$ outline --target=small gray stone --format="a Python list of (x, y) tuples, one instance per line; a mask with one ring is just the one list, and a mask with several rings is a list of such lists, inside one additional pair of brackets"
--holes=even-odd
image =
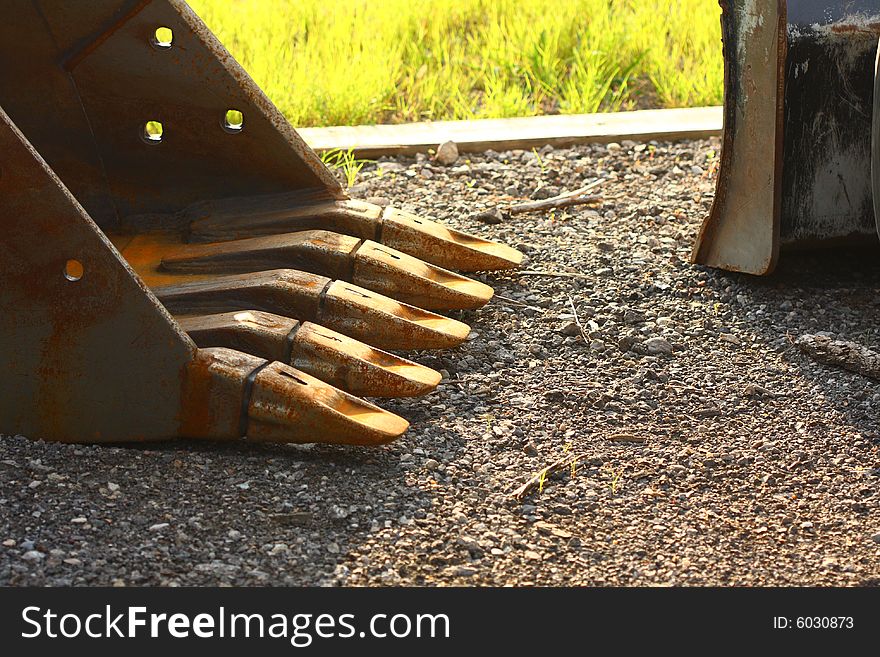
[(464, 566), (458, 566), (453, 568), (451, 574), (455, 576), (466, 577), (470, 577), (475, 576), (478, 572), (475, 568)]
[(635, 324), (642, 323), (646, 321), (646, 314), (640, 310), (632, 309), (627, 309), (624, 314), (624, 322), (628, 324)]
[(459, 150), (456, 143), (453, 141), (446, 141), (438, 147), (434, 158), (436, 162), (445, 166), (449, 166), (456, 163), (459, 158)]
[(473, 219), (489, 225), (497, 225), (503, 223), (506, 217), (498, 207), (493, 209), (473, 215)]
[(645, 350), (649, 355), (672, 354), (673, 352), (673, 346), (669, 341), (661, 337), (651, 337), (643, 343)]
[(565, 336), (573, 337), (581, 335), (581, 330), (576, 322), (571, 321), (567, 323), (560, 329), (560, 333)]

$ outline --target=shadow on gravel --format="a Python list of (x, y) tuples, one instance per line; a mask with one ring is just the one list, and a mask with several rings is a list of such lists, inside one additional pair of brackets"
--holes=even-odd
[[(803, 334), (826, 332), (838, 339), (852, 341), (875, 350), (880, 348), (880, 248), (871, 247), (782, 252), (776, 271), (770, 276), (760, 277), (709, 270), (708, 284), (720, 295), (732, 296), (732, 307), (740, 309), (734, 314), (738, 321), (766, 344), (779, 346), (786, 361), (795, 367), (802, 378), (812, 381), (820, 388), (825, 404), (842, 417), (866, 438), (880, 446), (880, 419), (875, 411), (880, 405), (880, 384), (855, 373), (818, 363), (800, 351), (793, 342)], [(774, 323), (779, 317), (779, 310), (788, 312), (784, 324)], [(781, 343), (783, 337), (789, 344)]]
[(225, 584), (276, 585), (334, 584), (346, 567), (341, 561), (384, 522), (409, 522), (430, 511), (431, 497), (407, 488), (405, 504), (402, 498), (406, 473), (394, 448), (364, 449), (180, 441), (142, 445), (102, 446), (63, 445), (3, 437), (3, 459), (0, 470), (4, 483), (0, 522), (0, 585), (35, 585), (208, 585)]

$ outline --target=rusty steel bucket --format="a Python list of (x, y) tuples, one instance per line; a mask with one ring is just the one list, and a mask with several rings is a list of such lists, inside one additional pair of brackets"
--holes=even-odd
[(522, 259), (516, 250), (403, 211), (351, 200), (325, 166), (183, 0), (7, 0), (0, 30), (0, 275), (0, 432), (58, 441), (130, 441), (179, 437), (363, 444), (387, 443), (406, 431), (407, 421), (359, 398), (423, 395), (438, 386), (440, 374), (385, 350), (452, 348), (467, 339), (469, 327), (437, 312), (482, 307), (492, 298), (492, 288), (455, 272), (514, 268)]
[(875, 243), (877, 239), (878, 160), (877, 57), (880, 28), (880, 0), (721, 0), (725, 74), (725, 99), (723, 145), (714, 204), (701, 230), (692, 258), (696, 263), (758, 275), (769, 274), (776, 265), (781, 247), (810, 247), (849, 243)]

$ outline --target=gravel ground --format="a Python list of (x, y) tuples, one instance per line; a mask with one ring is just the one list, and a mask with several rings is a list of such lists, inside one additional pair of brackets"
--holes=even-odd
[[(379, 449), (181, 443), (128, 447), (60, 446), (11, 437), (0, 440), (0, 585), (108, 585), (877, 585), (880, 581), (880, 477), (880, 384), (812, 362), (791, 345), (800, 334), (822, 332), (876, 347), (880, 266), (875, 253), (783, 254), (778, 273), (763, 280), (691, 266), (687, 258), (697, 230), (711, 202), (718, 142), (603, 145), (474, 156), (447, 167), (408, 157), (366, 166), (354, 196), (387, 199), (466, 229), (519, 246), (529, 256), (524, 270), (566, 275), (505, 274), (484, 276), (501, 295), (481, 312), (460, 315), (475, 328), (470, 341), (455, 351), (416, 355), (449, 375), (436, 393), (426, 398), (383, 404), (413, 421), (413, 429), (399, 443)], [(596, 177), (606, 177), (604, 206), (521, 216), (489, 227), (473, 216), (501, 202), (546, 196), (578, 187)], [(551, 462), (577, 454), (576, 469), (556, 474), (520, 503), (510, 493)]]

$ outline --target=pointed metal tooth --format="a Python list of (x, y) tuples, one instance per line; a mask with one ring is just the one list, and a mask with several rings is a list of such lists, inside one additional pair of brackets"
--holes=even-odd
[(409, 426), (406, 420), (282, 363), (272, 362), (229, 349), (199, 349), (188, 370), (180, 429), (182, 436), (192, 438), (235, 439), (244, 436), (252, 440), (293, 443), (316, 443), (370, 445), (384, 444), (402, 435)]
[(384, 245), (325, 231), (307, 231), (295, 233), (208, 244), (184, 245), (174, 249), (162, 258), (161, 271), (172, 274), (237, 274), (292, 267), (317, 274), (351, 282), (401, 301), (427, 309), (474, 309), (486, 305), (493, 295), (492, 287), (429, 264)]
[[(383, 349), (438, 349), (454, 347), (462, 343), (470, 333), (470, 327), (463, 323), (408, 305), (348, 283), (336, 281), (327, 290), (318, 319), (318, 323), (363, 340)], [(376, 333), (378, 323), (386, 327), (380, 335)]]
[(259, 311), (245, 311), (203, 316), (179, 317), (178, 322), (199, 347), (228, 347), (266, 359), (285, 363), (352, 394), (376, 397), (406, 397), (424, 395), (436, 388), (441, 379), (440, 373), (389, 353), (371, 347), (363, 343), (321, 326)]
[(154, 293), (174, 315), (210, 314), (255, 309), (314, 322), (382, 349), (426, 349), (455, 347), (466, 339), (471, 329), (465, 324), (391, 299), (351, 284), (293, 270), (286, 269), (239, 275), (223, 276), (153, 289)]
[(354, 394), (375, 397), (407, 397), (424, 395), (435, 389), (443, 377), (439, 372), (370, 346), (319, 325), (307, 321), (296, 334), (291, 365)]
[(440, 267), (468, 272), (488, 270), (504, 270), (518, 267), (523, 259), (522, 253), (512, 247), (449, 228), (439, 223), (390, 207), (383, 212), (381, 243), (417, 257)]
[(524, 256), (518, 251), (508, 246), (449, 228), (441, 224), (395, 208), (386, 208), (356, 200), (349, 200), (285, 208), (282, 202), (257, 199), (244, 203), (221, 203), (206, 207), (199, 206), (199, 211), (192, 214), (190, 239), (195, 242), (223, 241), (263, 235), (270, 235), (321, 228), (378, 242), (443, 268), (468, 272), (474, 271), (511, 269), (520, 265)]
[(403, 434), (410, 426), (406, 420), (365, 401), (335, 388), (291, 367), (276, 362), (268, 365), (255, 376), (248, 411), (248, 426), (247, 437), (252, 440), (308, 443), (313, 442), (340, 444), (377, 445), (391, 442)]
[(482, 307), (492, 298), (494, 291), (490, 286), (427, 263), (399, 251), (372, 241), (365, 241), (356, 252), (351, 282), (416, 306), (428, 309), (474, 309)]

